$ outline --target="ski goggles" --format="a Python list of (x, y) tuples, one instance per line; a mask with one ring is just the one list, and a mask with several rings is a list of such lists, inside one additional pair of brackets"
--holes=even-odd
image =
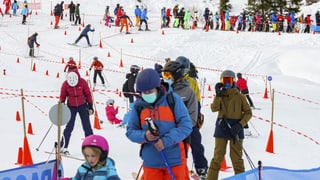
[(172, 74), (169, 72), (162, 72), (162, 78), (168, 80), (166, 79), (170, 79), (173, 78)]
[(222, 77), (220, 81), (221, 83), (225, 85), (226, 84), (232, 84), (234, 82), (234, 78), (232, 77)]

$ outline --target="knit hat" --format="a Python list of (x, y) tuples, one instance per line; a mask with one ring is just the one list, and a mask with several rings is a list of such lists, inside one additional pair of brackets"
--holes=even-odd
[(141, 92), (148, 91), (157, 87), (160, 87), (160, 78), (158, 73), (154, 69), (148, 68), (146, 69), (145, 69), (139, 73), (138, 74), (136, 80), (136, 87), (137, 91)]

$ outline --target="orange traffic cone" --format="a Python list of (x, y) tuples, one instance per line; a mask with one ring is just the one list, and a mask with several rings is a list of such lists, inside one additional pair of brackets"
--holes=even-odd
[(32, 127), (32, 124), (30, 123), (28, 123), (28, 131), (27, 129), (28, 134), (34, 135)]
[(209, 30), (209, 26), (207, 25), (205, 29), (205, 32), (208, 32)]
[(108, 52), (107, 57), (111, 57), (110, 52)]
[(81, 26), (79, 26), (78, 31), (81, 31)]
[(269, 134), (268, 142), (267, 143), (266, 152), (273, 153), (274, 153), (273, 138), (273, 131), (272, 128)]
[(124, 67), (123, 64), (122, 59), (120, 59), (120, 67)]
[(66, 63), (65, 62), (63, 57), (62, 60), (62, 64)]
[(59, 75), (59, 71), (56, 76), (56, 78), (57, 78), (61, 77)]
[(100, 130), (101, 129), (100, 125), (100, 121), (99, 120), (97, 111), (95, 111), (94, 114), (94, 128)]
[(54, 22), (50, 21), (50, 25), (53, 25), (53, 23)]
[(131, 38), (131, 43), (134, 43), (133, 38)]
[(162, 35), (164, 35), (165, 34), (163, 29), (162, 31)]
[(53, 11), (51, 10), (50, 12), (50, 16), (53, 16)]
[(99, 48), (103, 48), (102, 43), (102, 41), (100, 39)]
[(17, 165), (22, 164), (23, 148), (21, 147), (19, 147), (18, 154), (17, 162), (15, 164)]
[(122, 93), (120, 91), (119, 93), (119, 97), (122, 97)]
[(6, 70), (4, 68), (3, 73), (4, 77), (6, 74)]
[(220, 167), (220, 171), (225, 171), (230, 168), (232, 167), (228, 166), (227, 165), (226, 161), (225, 156), (223, 160), (221, 163)]
[(48, 76), (49, 74), (48, 75), (48, 71), (47, 69), (45, 75)]
[(211, 91), (211, 87), (212, 86), (208, 85), (208, 91)]
[(32, 165), (33, 163), (33, 162), (30, 149), (27, 137), (24, 137), (23, 153), (22, 164), (23, 166)]
[(278, 31), (278, 35), (281, 35), (281, 31)]
[(19, 57), (18, 57), (16, 62), (19, 63), (20, 62)]
[(34, 62), (33, 66), (32, 71), (36, 71), (36, 64)]
[(65, 35), (67, 35), (67, 31), (65, 29), (64, 34)]
[(89, 76), (89, 72), (87, 70), (86, 72), (86, 76)]
[(21, 121), (20, 115), (19, 112), (20, 111), (16, 111), (16, 121)]
[(265, 88), (264, 97), (263, 98), (267, 99), (268, 97), (268, 92), (267, 88)]

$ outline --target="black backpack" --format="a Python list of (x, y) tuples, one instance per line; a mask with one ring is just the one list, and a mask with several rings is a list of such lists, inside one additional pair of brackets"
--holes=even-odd
[(127, 99), (130, 95), (131, 94), (127, 92), (129, 92), (128, 80), (127, 78), (122, 87), (122, 90), (124, 97), (127, 97)]

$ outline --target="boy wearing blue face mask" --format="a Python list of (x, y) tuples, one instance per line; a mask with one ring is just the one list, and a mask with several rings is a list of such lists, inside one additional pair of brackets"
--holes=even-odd
[(216, 95), (211, 106), (212, 112), (218, 112), (218, 116), (216, 122), (214, 134), (215, 142), (214, 154), (209, 167), (207, 179), (214, 180), (218, 179), (220, 167), (221, 163), (225, 156), (228, 142), (230, 147), (230, 156), (233, 166), (235, 174), (237, 174), (245, 171), (244, 162), (242, 156), (242, 145), (244, 137), (244, 133), (243, 128), (248, 122), (252, 116), (252, 111), (247, 101), (245, 96), (241, 94), (235, 85), (235, 73), (230, 70), (226, 70), (221, 73), (220, 81), (215, 85)]
[[(130, 141), (141, 144), (140, 155), (143, 161), (143, 179), (150, 179), (157, 180), (170, 179), (170, 177), (174, 176), (176, 180), (183, 180), (187, 178), (186, 165), (186, 150), (183, 141), (186, 137), (190, 135), (192, 128), (191, 120), (188, 111), (180, 97), (173, 92), (170, 92), (174, 102), (174, 106), (172, 110), (166, 97), (170, 94), (160, 87), (161, 81), (158, 72), (153, 69), (147, 68), (139, 73), (136, 80), (136, 90), (141, 93), (141, 99), (136, 100), (134, 103), (134, 108), (128, 112), (128, 122), (126, 135)], [(158, 132), (156, 135), (149, 127), (146, 120), (153, 122), (157, 128)]]

